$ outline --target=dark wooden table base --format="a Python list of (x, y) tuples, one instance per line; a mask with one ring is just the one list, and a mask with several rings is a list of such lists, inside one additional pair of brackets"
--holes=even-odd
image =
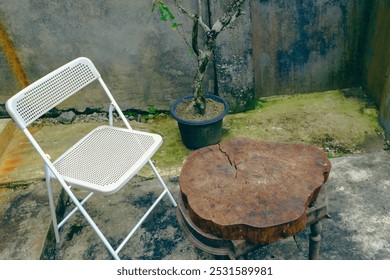
[[(180, 225), (187, 238), (190, 240), (193, 245), (203, 251), (218, 257), (227, 257), (231, 259), (241, 259), (245, 258), (245, 255), (254, 250), (258, 249), (262, 245), (254, 244), (245, 240), (225, 240), (204, 232), (200, 229), (191, 221), (188, 211), (179, 197), (177, 211), (177, 218)], [(328, 216), (327, 189), (325, 184), (321, 189), (315, 201), (307, 210), (306, 225), (310, 226), (311, 232), (309, 243), (309, 249), (308, 260), (314, 260), (318, 259), (320, 246), (322, 225), (321, 220)]]
[(182, 168), (179, 180), (181, 194), (178, 212), (178, 218), (189, 237), (196, 246), (214, 255), (225, 255), (235, 259), (262, 245), (269, 244), (296, 235), (310, 225), (311, 231), (309, 251), (309, 259), (318, 259), (319, 245), (321, 238), (321, 219), (327, 215), (326, 192), (324, 185), (328, 178), (331, 168), (331, 164), (323, 150), (312, 145), (278, 143), (261, 141), (245, 138), (236, 138), (231, 140), (194, 151), (187, 159)]

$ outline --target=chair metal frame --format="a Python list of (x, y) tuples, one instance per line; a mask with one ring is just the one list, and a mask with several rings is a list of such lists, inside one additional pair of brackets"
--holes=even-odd
[[(102, 241), (115, 260), (120, 258), (119, 253), (140, 226), (166, 194), (175, 208), (177, 205), (172, 195), (150, 159), (162, 144), (162, 139), (160, 135), (133, 130), (93, 63), (88, 58), (80, 57), (68, 63), (46, 75), (22, 90), (12, 97), (6, 102), (6, 109), (12, 118), (28, 139), (44, 161), (44, 168), (50, 207), (56, 242), (60, 242), (59, 229), (79, 210)], [(109, 110), (109, 125), (96, 128), (67, 151), (55, 161), (51, 161), (50, 156), (46, 154), (27, 128), (31, 124), (37, 119), (71, 96), (96, 80), (97, 79), (110, 101)], [(146, 163), (150, 165), (159, 182), (163, 188), (163, 191), (116, 249), (111, 245), (83, 206), (95, 193), (107, 195), (118, 192)], [(63, 165), (72, 169), (73, 162), (77, 168), (83, 163), (71, 161), (79, 158), (75, 154), (84, 148), (84, 153), (93, 154), (90, 149), (92, 144), (98, 143), (102, 146), (107, 145), (108, 137), (117, 136), (122, 140), (121, 145), (131, 153), (135, 153), (136, 159), (128, 166), (118, 166), (122, 169), (127, 167), (126, 171), (114, 169), (101, 180), (97, 182), (90, 182), (86, 179), (62, 174), (68, 172), (66, 167), (62, 173), (59, 167)], [(53, 178), (57, 180), (76, 207), (64, 218), (58, 224), (51, 182)], [(91, 192), (80, 202), (72, 191), (72, 185)], [(127, 128), (114, 127), (113, 115), (114, 109)], [(111, 176), (114, 172), (120, 175)], [(103, 183), (110, 179), (110, 183)], [(142, 142), (145, 138), (147, 143)]]

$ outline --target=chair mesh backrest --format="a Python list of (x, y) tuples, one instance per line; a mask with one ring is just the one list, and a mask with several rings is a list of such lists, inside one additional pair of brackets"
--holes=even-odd
[(82, 57), (74, 60), (41, 78), (21, 91), (7, 102), (7, 110), (20, 127), (22, 128), (26, 127), (38, 118), (84, 87), (100, 77), (100, 75), (90, 60)]

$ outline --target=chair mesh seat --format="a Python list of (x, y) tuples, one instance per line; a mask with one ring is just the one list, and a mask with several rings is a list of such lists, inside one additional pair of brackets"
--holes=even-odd
[(67, 182), (94, 191), (105, 193), (110, 193), (114, 192), (124, 185), (130, 177), (134, 175), (160, 146), (163, 141), (159, 135), (108, 126), (101, 126), (94, 130), (82, 139), (54, 162), (54, 165)]

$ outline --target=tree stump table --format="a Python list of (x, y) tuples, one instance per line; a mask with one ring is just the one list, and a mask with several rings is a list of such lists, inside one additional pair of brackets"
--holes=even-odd
[(244, 138), (239, 138), (223, 143), (198, 149), (190, 155), (183, 166), (179, 180), (181, 195), (179, 200), (177, 214), (178, 220), (184, 231), (195, 246), (209, 253), (216, 255), (226, 255), (233, 259), (241, 257), (258, 246), (268, 244), (295, 235), (310, 224), (311, 232), (309, 247), (309, 259), (318, 259), (321, 225), (320, 220), (327, 215), (327, 201), (325, 184), (331, 168), (331, 164), (326, 155), (320, 148), (301, 144), (287, 144), (258, 141)]

